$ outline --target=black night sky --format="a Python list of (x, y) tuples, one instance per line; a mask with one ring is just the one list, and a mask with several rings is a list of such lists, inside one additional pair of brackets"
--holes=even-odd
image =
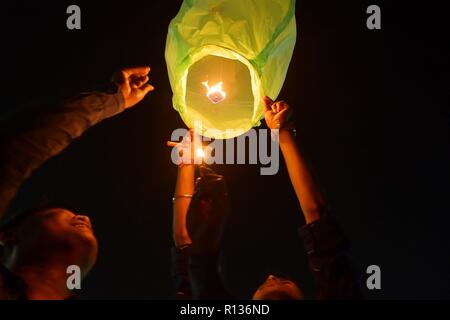
[[(326, 189), (334, 210), (352, 243), (353, 255), (365, 288), (366, 267), (374, 263), (382, 268), (382, 290), (363, 290), (367, 299), (450, 299), (449, 170), (448, 54), (442, 49), (448, 40), (448, 28), (443, 9), (428, 2), (340, 1), (298, 0), (297, 5), (298, 36), (296, 48), (280, 98), (287, 100), (294, 109), (298, 137)], [(168, 24), (178, 11), (181, 0), (136, 2), (131, 1), (41, 1), (1, 4), (3, 63), (3, 82), (1, 115), (97, 88), (108, 81), (114, 71), (127, 66), (148, 65), (152, 66), (151, 83), (157, 88), (140, 105), (91, 129), (61, 154), (48, 162), (23, 186), (13, 205), (13, 209), (25, 208), (44, 198), (69, 204), (92, 217), (100, 247), (98, 263), (86, 280), (80, 294), (82, 299), (166, 299), (174, 297), (170, 274), (171, 222), (171, 202), (176, 176), (176, 166), (170, 162), (170, 149), (164, 145), (173, 130), (185, 126), (171, 103), (172, 94), (167, 75), (164, 53)], [(223, 245), (227, 286), (238, 298), (249, 298), (267, 270), (275, 269), (293, 276), (309, 296), (313, 289), (301, 241), (295, 231), (304, 221), (284, 167), (277, 176), (259, 176), (259, 165), (217, 165), (213, 168), (227, 178), (232, 209)], [(77, 3), (82, 9), (82, 30), (72, 32), (66, 28), (66, 7)], [(366, 7), (378, 3), (382, 13), (382, 30), (366, 29)]]

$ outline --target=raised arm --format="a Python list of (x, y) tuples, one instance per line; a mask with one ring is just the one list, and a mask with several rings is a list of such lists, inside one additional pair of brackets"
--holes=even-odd
[(186, 228), (186, 215), (194, 192), (195, 164), (183, 164), (178, 166), (178, 172), (173, 202), (173, 236), (174, 242), (177, 247), (193, 243), (192, 242)]
[(265, 118), (269, 129), (279, 129), (279, 138), (280, 148), (286, 163), (287, 168), (290, 179), (305, 217), (306, 222), (310, 223), (317, 220), (328, 211), (328, 205), (324, 195), (321, 190), (318, 182), (315, 177), (295, 139), (292, 130), (289, 130), (288, 118), (291, 112), (289, 105), (283, 101), (277, 102), (273, 102), (269, 97), (264, 97), (265, 107)]
[(186, 227), (186, 217), (195, 189), (194, 183), (195, 177), (195, 165), (192, 156), (193, 154), (194, 156), (192, 139), (193, 137), (193, 131), (191, 130), (183, 139), (180, 143), (172, 142), (168, 142), (169, 146), (174, 146), (178, 152), (182, 155), (181, 161), (178, 167), (178, 171), (173, 200), (173, 228), (172, 228), (174, 243), (177, 248), (191, 244), (192, 242)]
[(37, 115), (29, 119), (11, 119), (14, 124), (1, 138), (0, 147), (0, 218), (4, 215), (10, 203), (25, 180), (39, 167), (50, 158), (56, 155), (66, 148), (70, 143), (88, 129), (104, 119), (111, 117), (136, 104), (144, 98), (147, 93), (153, 90), (152, 86), (147, 84), (150, 68), (146, 67), (126, 69), (122, 71), (116, 76), (118, 91), (114, 94), (95, 92), (81, 94), (58, 105), (47, 106), (41, 109)]
[(265, 100), (265, 118), (269, 129), (279, 129), (279, 137), (280, 147), (285, 160), (291, 182), (293, 186), (304, 215), (307, 224), (299, 229), (300, 236), (302, 237), (308, 258), (309, 266), (315, 280), (318, 291), (317, 298), (322, 299), (356, 299), (360, 297), (360, 291), (353, 264), (348, 254), (349, 244), (340, 226), (330, 214), (328, 204), (311, 169), (308, 164), (302, 151), (297, 145), (293, 134), (289, 127), (288, 120), (290, 112), (289, 106), (284, 102), (274, 102), (266, 96)]
[(194, 185), (195, 173), (195, 162), (200, 162), (194, 151), (194, 134), (192, 130), (190, 134), (186, 135), (181, 143), (169, 142), (168, 146), (174, 146), (178, 154), (183, 153), (182, 160), (178, 167), (178, 172), (173, 201), (173, 237), (175, 245), (172, 251), (172, 273), (177, 297), (181, 299), (217, 299), (229, 296), (222, 284), (218, 269), (218, 261), (220, 241), (227, 210), (226, 189), (223, 177), (204, 167), (200, 168), (201, 173)]

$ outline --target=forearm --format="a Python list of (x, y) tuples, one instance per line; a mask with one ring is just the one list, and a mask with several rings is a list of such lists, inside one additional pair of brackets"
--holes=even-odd
[(178, 167), (178, 173), (174, 196), (175, 197), (173, 205), (173, 236), (176, 247), (187, 244), (192, 242), (187, 231), (186, 224), (186, 217), (189, 207), (191, 201), (191, 197), (183, 197), (187, 195), (193, 195), (194, 191), (195, 167), (193, 164), (184, 164)]
[(91, 93), (82, 95), (66, 101), (59, 105), (46, 107), (40, 111), (38, 116), (32, 118), (28, 121), (20, 119), (20, 129), (9, 132), (3, 137), (0, 149), (0, 217), (4, 214), (9, 204), (24, 181), (40, 166), (50, 158), (56, 155), (66, 148), (71, 142), (89, 128), (104, 119), (123, 111), (123, 96), (119, 93), (115, 94)]
[(306, 222), (309, 223), (316, 221), (326, 212), (328, 205), (323, 194), (320, 189), (319, 185), (315, 178), (294, 138), (293, 134), (289, 131), (285, 130), (280, 130), (280, 148), (285, 160), (289, 176), (295, 192), (305, 217)]

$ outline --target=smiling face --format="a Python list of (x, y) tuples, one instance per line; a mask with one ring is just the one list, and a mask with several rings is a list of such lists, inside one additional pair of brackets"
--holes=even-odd
[(30, 217), (29, 226), (39, 232), (41, 240), (49, 242), (55, 242), (68, 245), (79, 246), (96, 246), (96, 240), (90, 220), (86, 215), (77, 215), (68, 210), (60, 208), (54, 208), (36, 214), (32, 217)]
[(269, 275), (265, 281), (256, 291), (253, 296), (253, 300), (299, 300), (303, 299), (303, 295), (299, 287), (292, 281), (282, 277), (278, 277), (273, 275)]
[(50, 208), (38, 212), (28, 217), (18, 226), (13, 229), (8, 237), (17, 249), (17, 255), (16, 259), (21, 264), (46, 263), (49, 261), (56, 261), (70, 265), (72, 264), (80, 266), (84, 276), (90, 270), (96, 261), (97, 253), (97, 241), (94, 235), (91, 223), (88, 217), (83, 215), (77, 215), (66, 209), (60, 208)]

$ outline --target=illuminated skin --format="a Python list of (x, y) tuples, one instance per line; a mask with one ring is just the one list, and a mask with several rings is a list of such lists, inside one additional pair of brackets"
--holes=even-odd
[(38, 212), (27, 218), (16, 227), (3, 233), (0, 240), (5, 244), (5, 259), (4, 264), (9, 270), (18, 275), (27, 283), (27, 298), (32, 299), (63, 299), (69, 297), (70, 293), (66, 286), (67, 274), (67, 267), (71, 265), (78, 265), (84, 278), (96, 262), (98, 248), (96, 239), (89, 218), (83, 215), (77, 215), (65, 209), (59, 208), (53, 208)]
[(263, 284), (259, 286), (253, 296), (252, 300), (289, 300), (287, 299), (298, 300), (303, 299), (303, 295), (299, 287), (292, 281), (281, 277), (277, 277), (273, 275), (269, 275)]
[[(292, 132), (286, 129), (287, 124), (292, 111), (289, 105), (283, 101), (279, 101), (275, 102), (268, 97), (264, 97), (265, 117), (266, 124), (272, 130), (279, 129), (279, 136), (280, 148), (284, 158), (291, 182), (302, 210), (306, 223), (311, 223), (319, 219), (328, 209), (328, 205), (324, 195), (316, 179), (312, 173), (302, 152), (298, 146)], [(304, 299), (299, 287), (293, 281), (270, 275), (254, 294), (252, 299), (261, 300), (294, 299)]]
[(268, 97), (264, 97), (265, 111), (265, 119), (268, 126), (271, 130), (275, 129), (279, 129), (279, 138), (280, 148), (284, 158), (290, 179), (303, 213), (305, 219), (308, 224), (317, 220), (328, 211), (328, 203), (322, 190), (308, 163), (302, 151), (298, 146), (292, 131), (286, 129), (287, 124), (292, 110), (288, 104), (284, 101), (274, 102)]
[[(192, 199), (188, 197), (180, 197), (175, 200), (173, 204), (173, 239), (176, 247), (184, 245), (191, 244), (192, 242), (186, 227), (186, 216)], [(178, 167), (178, 172), (175, 191), (175, 195), (194, 195), (195, 164), (183, 164)]]
[(124, 104), (125, 109), (132, 107), (138, 103), (150, 92), (154, 90), (154, 87), (148, 83), (149, 79), (149, 73), (151, 69), (150, 67), (137, 67), (135, 68), (130, 68), (122, 70), (118, 73), (115, 74), (113, 79), (118, 85), (119, 90), (121, 91), (124, 98), (125, 106)]
[[(201, 149), (194, 151), (194, 143), (192, 143), (194, 133), (192, 129), (191, 129), (184, 145), (175, 143), (171, 146), (174, 146), (186, 156), (186, 163), (182, 162), (178, 167), (178, 171), (174, 195), (193, 195), (195, 188), (194, 179), (195, 181), (195, 167), (193, 155), (197, 157), (202, 157), (203, 152)], [(188, 233), (186, 226), (186, 217), (191, 201), (191, 197), (180, 197), (175, 200), (173, 204), (173, 225), (172, 229), (174, 242), (177, 247), (193, 243)]]
[[(272, 130), (279, 129), (279, 136), (280, 148), (286, 163), (290, 179), (305, 218), (306, 223), (311, 223), (319, 219), (328, 209), (328, 204), (321, 190), (317, 181), (308, 165), (302, 152), (298, 146), (292, 132), (286, 128), (291, 112), (289, 105), (283, 101), (275, 102), (268, 97), (264, 97), (265, 109), (265, 119), (268, 127)], [(303, 299), (303, 295), (299, 286), (292, 281), (278, 276), (270, 275), (258, 288), (253, 295), (253, 299), (258, 300), (296, 300)], [(173, 233), (175, 244), (179, 246), (192, 243), (185, 226), (186, 213), (189, 207), (191, 200), (189, 197), (176, 199), (174, 204), (173, 219), (174, 223), (173, 228)], [(182, 164), (179, 168), (175, 195), (189, 194), (193, 194), (194, 188), (194, 165), (188, 165)]]

